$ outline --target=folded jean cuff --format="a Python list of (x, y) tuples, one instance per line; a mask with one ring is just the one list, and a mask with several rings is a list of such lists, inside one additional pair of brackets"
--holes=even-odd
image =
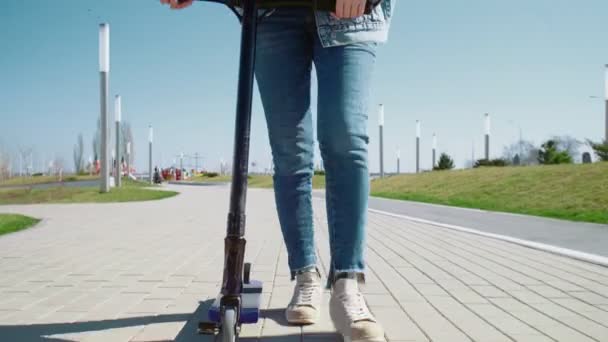
[(360, 284), (365, 284), (365, 274), (363, 269), (346, 269), (342, 270), (337, 270), (330, 272), (330, 275), (328, 276), (326, 288), (331, 289), (336, 281), (340, 279), (348, 278), (353, 279), (357, 279)]
[(312, 265), (305, 266), (297, 269), (291, 270), (291, 279), (292, 281), (296, 279), (296, 275), (300, 273), (311, 271), (315, 270), (317, 273), (320, 273), (316, 264), (310, 264)]

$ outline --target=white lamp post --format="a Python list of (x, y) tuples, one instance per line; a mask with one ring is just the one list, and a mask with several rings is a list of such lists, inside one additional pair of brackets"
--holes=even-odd
[(397, 174), (400, 174), (400, 150), (398, 147), (396, 152), (397, 158)]
[(121, 121), (121, 96), (116, 94), (115, 101), (115, 110), (116, 132), (116, 160), (115, 183), (116, 187), (121, 187), (122, 165), (121, 160), (120, 139), (121, 131), (120, 127)]
[(380, 166), (380, 177), (383, 178), (384, 176), (383, 155), (383, 137), (384, 115), (384, 108), (383, 103), (379, 105), (378, 113), (379, 135), (379, 142), (380, 162), (379, 160)]
[(605, 139), (605, 143), (608, 144), (608, 64), (606, 64), (605, 67)]
[(127, 173), (127, 177), (130, 177), (130, 165), (131, 147), (131, 143), (129, 140), (126, 145), (126, 161)]
[(432, 163), (433, 169), (436, 165), (436, 157), (437, 141), (437, 137), (435, 133), (433, 133), (432, 148)]
[(416, 173), (419, 173), (420, 169), (420, 146), (421, 128), (421, 124), (419, 120), (417, 120), (416, 123)]
[(108, 101), (107, 97), (109, 90), (109, 88), (110, 54), (109, 56), (110, 42), (110, 36), (109, 25), (106, 23), (101, 23), (99, 30), (99, 62), (100, 76), (101, 132), (101, 150), (100, 152), (101, 170), (100, 192), (104, 193), (109, 191), (109, 175), (108, 140), (109, 131), (108, 114)]
[(149, 129), (149, 171), (150, 183), (153, 184), (152, 162), (152, 157), (153, 137), (153, 128), (150, 124)]
[(490, 159), (490, 116), (487, 112), (485, 115), (485, 159), (488, 160)]

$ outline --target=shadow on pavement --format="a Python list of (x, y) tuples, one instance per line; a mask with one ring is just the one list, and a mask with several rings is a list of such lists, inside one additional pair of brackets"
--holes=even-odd
[[(65, 339), (58, 337), (52, 335), (74, 334), (144, 325), (150, 324), (188, 321), (178, 336), (187, 335), (182, 333), (191, 327), (193, 335), (198, 336), (197, 341), (212, 341), (212, 339), (206, 340), (201, 338), (202, 336), (196, 334), (196, 330), (199, 320), (203, 319), (203, 315), (211, 304), (213, 300), (208, 300), (201, 302), (194, 314), (188, 313), (157, 315), (113, 319), (94, 321), (89, 321), (69, 323), (57, 323), (22, 325), (0, 325), (0, 340), (4, 341), (19, 342), (38, 342), (42, 341), (49, 342), (63, 342), (74, 341), (71, 339)], [(195, 341), (191, 339), (181, 339), (178, 341)]]
[[(200, 303), (194, 313), (189, 313), (154, 315), (103, 320), (68, 323), (57, 323), (22, 325), (0, 325), (0, 340), (15, 342), (71, 342), (75, 340), (70, 338), (53, 337), (54, 335), (75, 334), (153, 324), (173, 322), (187, 322), (183, 327), (173, 341), (178, 342), (214, 342), (216, 337), (207, 335), (199, 335), (197, 331), (199, 321), (206, 320), (209, 307), (214, 300), (208, 300)], [(246, 342), (260, 341), (264, 342), (301, 341), (302, 337), (299, 333), (259, 338), (252, 337), (240, 338), (239, 341)], [(268, 309), (261, 311), (261, 319), (270, 319), (281, 325), (289, 326), (284, 317), (284, 309)], [(312, 333), (305, 333), (307, 341), (341, 341), (337, 334), (329, 333)], [(168, 342), (172, 340), (159, 340), (144, 341), (147, 342)]]

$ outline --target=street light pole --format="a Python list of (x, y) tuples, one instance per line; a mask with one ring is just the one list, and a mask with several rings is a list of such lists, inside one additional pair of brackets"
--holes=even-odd
[(437, 141), (437, 137), (435, 133), (433, 133), (432, 150), (432, 167), (433, 169), (436, 165), (436, 157)]
[(419, 173), (420, 169), (420, 144), (421, 128), (421, 124), (419, 120), (417, 120), (416, 123), (416, 173)]
[(131, 147), (131, 143), (129, 140), (126, 145), (126, 158), (127, 174), (126, 174), (128, 179), (130, 176), (130, 163)]
[(383, 104), (380, 104), (379, 107), (378, 117), (379, 131), (379, 139), (380, 145), (379, 143), (380, 161), (380, 177), (382, 178), (384, 177), (383, 156), (383, 137), (384, 115), (384, 108)]
[(149, 127), (149, 174), (150, 184), (153, 184), (152, 161), (152, 157), (153, 137), (153, 129), (151, 125)]
[(604, 143), (608, 145), (608, 64), (606, 64), (605, 67), (605, 95), (604, 93), (605, 101), (605, 139)]
[(488, 113), (486, 113), (485, 116), (485, 159), (489, 161), (490, 157), (490, 117)]
[(109, 24), (105, 23), (101, 23), (99, 30), (99, 60), (100, 76), (101, 132), (101, 149), (100, 153), (101, 163), (100, 192), (105, 193), (109, 192), (110, 187), (109, 180), (109, 166), (108, 139), (109, 133), (108, 110), (108, 101), (107, 97), (109, 90), (109, 72), (110, 66), (109, 41), (110, 39)]
[(115, 109), (116, 131), (116, 160), (115, 183), (116, 187), (120, 187), (121, 185), (122, 168), (120, 148), (121, 134), (120, 126), (121, 122), (121, 96), (116, 94), (115, 101)]
[(399, 176), (400, 172), (400, 151), (398, 147), (396, 154), (397, 152), (397, 173)]

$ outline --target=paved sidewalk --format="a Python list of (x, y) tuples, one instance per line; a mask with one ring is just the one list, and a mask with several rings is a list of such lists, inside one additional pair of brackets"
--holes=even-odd
[[(563, 220), (544, 217), (456, 207), (418, 202), (395, 200), (376, 197), (369, 197), (369, 208), (431, 221), (440, 223), (466, 227), (488, 233), (496, 234), (550, 245), (587, 253), (608, 257), (608, 224), (601, 224)], [(325, 198), (324, 190), (316, 190), (314, 196), (320, 198)]]
[[(45, 219), (38, 227), (0, 237), (0, 341), (213, 341), (208, 337), (195, 335), (197, 321), (204, 318), (206, 309), (217, 292), (222, 265), (222, 246), (229, 189), (225, 186), (210, 187), (176, 187), (183, 194), (163, 201), (119, 204), (0, 206), (0, 212), (17, 212)], [(378, 214), (370, 214), (368, 244), (368, 283), (365, 289), (370, 306), (384, 326), (390, 341), (608, 341), (608, 269), (499, 241)], [(324, 309), (320, 324), (303, 327), (288, 326), (282, 315), (292, 291), (271, 191), (251, 190), (249, 194), (247, 260), (254, 262), (254, 277), (265, 282), (263, 319), (256, 326), (246, 326), (242, 333), (244, 341), (339, 341)], [(323, 264), (327, 266), (328, 256), (324, 203), (315, 198), (318, 252)]]

